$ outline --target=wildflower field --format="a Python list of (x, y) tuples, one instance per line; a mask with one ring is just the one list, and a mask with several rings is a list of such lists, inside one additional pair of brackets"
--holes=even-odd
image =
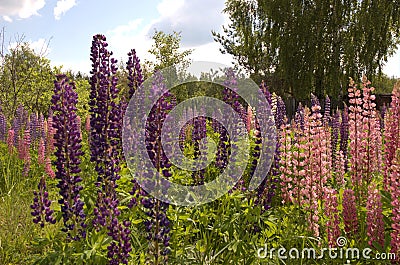
[[(166, 88), (168, 77), (158, 70), (149, 81), (144, 81), (139, 59), (133, 49), (128, 53), (126, 68), (129, 73), (127, 87), (117, 79), (117, 64), (103, 35), (94, 35), (91, 50), (90, 97), (87, 116), (79, 116), (78, 102), (80, 98), (72, 81), (64, 74), (55, 75), (54, 88), (49, 114), (31, 113), (21, 105), (12, 121), (0, 112), (0, 264), (283, 264), (400, 264), (400, 82), (393, 89), (390, 105), (377, 110), (373, 85), (364, 76), (360, 84), (350, 78), (348, 89), (349, 103), (342, 109), (331, 109), (329, 97), (319, 99), (311, 94), (311, 105), (300, 104), (293, 118), (287, 117), (283, 98), (269, 92), (266, 82), (259, 84), (259, 91), (268, 106), (267, 124), (262, 122), (263, 114), (239, 96), (236, 89), (242, 83), (232, 69), (225, 69), (221, 78), (221, 100), (238, 116), (245, 131), (248, 153), (246, 163), (237, 167), (243, 172), (229, 171), (228, 177), (236, 180), (228, 191), (205, 203), (183, 205), (158, 198), (144, 187), (159, 187), (162, 192), (171, 188), (168, 184), (155, 182), (149, 168), (170, 182), (188, 186), (198, 186), (214, 181), (232, 165), (237, 165), (241, 147), (222, 123), (205, 115), (193, 115), (206, 107), (197, 104), (190, 113), (184, 113), (177, 136), (162, 126), (181, 99), (172, 90), (155, 99), (156, 94)], [(139, 90), (147, 82), (149, 89), (141, 101), (155, 100), (146, 118), (143, 139), (134, 129), (136, 120), (127, 118), (128, 110), (144, 108), (140, 103), (132, 106), (131, 98), (140, 98)], [(168, 151), (162, 139), (178, 139), (177, 147), (188, 160), (203, 162), (202, 158), (210, 156), (214, 159), (199, 170), (181, 169), (167, 155)], [(150, 162), (138, 170), (132, 170), (136, 153), (126, 151), (126, 136), (129, 143), (147, 154)], [(257, 171), (263, 181), (254, 189), (248, 187)], [(227, 113), (214, 110), (225, 121), (231, 118)], [(196, 198), (187, 198), (189, 202), (196, 202)], [(273, 148), (262, 148), (272, 144)]]

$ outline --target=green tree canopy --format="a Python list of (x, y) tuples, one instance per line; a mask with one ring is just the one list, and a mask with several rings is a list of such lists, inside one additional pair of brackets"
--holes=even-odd
[(158, 70), (173, 66), (177, 67), (177, 72), (181, 72), (188, 66), (190, 62), (187, 57), (191, 54), (193, 50), (189, 49), (180, 51), (180, 47), (181, 37), (180, 33), (174, 31), (172, 34), (165, 33), (165, 32), (156, 30), (152, 38), (155, 41), (151, 48), (148, 52), (155, 57), (155, 62), (145, 61), (148, 66), (147, 73), (150, 69), (150, 71)]
[(236, 60), (237, 64), (245, 68), (257, 83), (263, 78), (270, 84), (271, 88), (282, 95), (295, 97), (300, 100), (308, 99), (311, 92), (321, 97), (326, 93), (339, 100), (345, 93), (349, 77), (358, 78), (364, 73), (371, 79), (381, 72), (383, 64), (394, 51), (399, 42), (400, 36), (400, 1), (334, 0), (305, 1), (283, 0), (227, 0), (224, 12), (229, 15), (231, 21), (229, 25), (223, 29), (223, 33), (213, 32), (215, 40), (222, 45), (222, 52), (232, 54)]
[(18, 106), (22, 104), (24, 108), (32, 112), (46, 113), (49, 109), (54, 83), (54, 73), (59, 71), (59, 69), (50, 67), (50, 60), (36, 53), (30, 48), (28, 43), (20, 43), (14, 48), (10, 49), (3, 57), (2, 63), (0, 67), (0, 100), (3, 111), (10, 120), (13, 117)]

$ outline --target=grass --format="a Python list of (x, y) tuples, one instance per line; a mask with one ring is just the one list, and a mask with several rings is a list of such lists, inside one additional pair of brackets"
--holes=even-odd
[(26, 264), (31, 254), (31, 250), (30, 243), (38, 232), (38, 226), (33, 223), (31, 213), (30, 206), (32, 198), (32, 188), (24, 185), (27, 182), (20, 182), (10, 193), (0, 198), (0, 264)]
[[(41, 176), (42, 170), (37, 166), (32, 166), (31, 171), (27, 177), (22, 175), (23, 169), (23, 162), (19, 159), (16, 153), (13, 155), (3, 155), (0, 159), (0, 264), (4, 265), (17, 264), (30, 264), (32, 258), (36, 255), (40, 254), (40, 250), (36, 249), (32, 244), (33, 240), (45, 232), (37, 225), (33, 223), (31, 213), (30, 205), (32, 204), (33, 192), (37, 185), (39, 176)], [(0, 150), (2, 154), (8, 154), (7, 146), (1, 142)]]

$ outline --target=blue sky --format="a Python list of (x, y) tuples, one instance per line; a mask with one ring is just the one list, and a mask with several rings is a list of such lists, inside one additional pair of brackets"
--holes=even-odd
[[(224, 0), (120, 0), (113, 1), (96, 0), (0, 0), (0, 25), (5, 27), (6, 43), (12, 43), (20, 36), (24, 35), (24, 40), (29, 42), (38, 52), (46, 42), (50, 41), (47, 56), (51, 61), (53, 65), (63, 65), (65, 69), (79, 70), (88, 73), (90, 69), (90, 62), (89, 58), (92, 35), (99, 33), (105, 34), (109, 43), (109, 49), (113, 51), (116, 59), (125, 61), (127, 52), (132, 48), (136, 49), (141, 60), (153, 58), (146, 52), (152, 45), (151, 36), (155, 29), (170, 33), (174, 30), (182, 32), (182, 48), (189, 48), (194, 49), (191, 59), (199, 61), (212, 61), (228, 65), (233, 59), (228, 55), (224, 55), (219, 52), (219, 44), (212, 40), (211, 30), (221, 31), (221, 25), (226, 24), (228, 20), (222, 13), (224, 6)], [(387, 75), (400, 77), (400, 51), (395, 56), (391, 57), (384, 69)]]

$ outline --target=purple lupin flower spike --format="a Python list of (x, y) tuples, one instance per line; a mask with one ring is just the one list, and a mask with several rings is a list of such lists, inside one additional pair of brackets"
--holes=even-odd
[[(232, 107), (236, 112), (240, 114), (241, 110), (241, 104), (239, 101), (239, 96), (236, 92), (238, 84), (238, 83), (235, 72), (232, 68), (228, 68), (225, 72), (225, 79), (223, 83), (224, 87), (223, 92), (223, 101)], [(246, 122), (246, 120), (243, 121)]]
[(102, 227), (106, 227), (109, 235), (113, 240), (108, 247), (108, 256), (111, 264), (128, 263), (130, 247), (129, 236), (130, 230), (121, 226), (118, 219), (120, 212), (118, 208), (119, 202), (116, 191), (117, 186), (116, 182), (119, 178), (122, 144), (122, 122), (123, 118), (124, 104), (119, 103), (117, 98), (119, 93), (117, 86), (118, 78), (116, 77), (117, 67), (117, 60), (111, 57), (112, 53), (107, 50), (107, 44), (105, 35), (98, 34), (93, 37), (91, 51), (91, 56), (92, 66), (90, 82), (91, 88), (89, 106), (90, 104), (90, 141), (91, 161), (95, 163), (95, 169), (98, 174), (96, 185), (98, 188), (98, 193), (96, 205), (94, 209), (95, 216), (93, 223), (98, 230)]
[(275, 115), (275, 123), (277, 130), (280, 130), (281, 126), (285, 123), (286, 115), (286, 108), (285, 104), (283, 100), (280, 96), (278, 96), (277, 101), (277, 109)]
[(55, 224), (56, 220), (53, 216), (53, 210), (51, 210), (50, 205), (51, 207), (51, 202), (48, 198), (48, 194), (46, 185), (45, 176), (42, 176), (38, 185), (38, 191), (33, 191), (34, 197), (33, 204), (30, 206), (32, 210), (31, 215), (34, 217), (33, 222), (40, 225), (43, 228), (46, 222), (53, 224)]
[[(200, 153), (200, 140), (206, 137), (206, 117), (202, 116), (198, 116), (200, 117), (196, 117), (192, 120), (193, 122), (192, 141), (194, 145), (194, 155), (195, 159), (199, 158), (201, 154)], [(204, 184), (204, 179), (205, 169), (197, 171), (192, 172), (192, 174), (193, 180), (195, 185), (200, 185)]]
[(0, 110), (0, 141), (6, 142), (4, 141), (6, 141), (7, 133), (7, 121), (5, 116)]
[(345, 160), (345, 170), (347, 171), (348, 166), (347, 165), (348, 157), (347, 155), (348, 151), (348, 147), (349, 127), (349, 119), (348, 108), (349, 107), (345, 106), (341, 114), (340, 134), (340, 149), (342, 152), (344, 156)]
[(268, 87), (263, 80), (260, 85), (260, 88), (266, 98), (267, 101), (270, 106), (272, 106), (272, 96), (270, 92), (269, 91)]
[(320, 106), (320, 103), (318, 97), (317, 97), (313, 94), (311, 92), (311, 106)]
[(332, 127), (331, 138), (332, 158), (332, 162), (335, 163), (336, 158), (338, 141), (340, 130), (340, 114), (338, 109), (333, 116), (332, 119)]
[[(273, 196), (275, 195), (276, 184), (278, 180), (278, 174), (279, 162), (280, 158), (279, 147), (279, 140), (276, 143), (276, 149), (274, 155), (274, 159), (267, 177), (263, 181), (257, 189), (257, 196), (255, 200), (255, 204), (261, 206), (261, 211), (264, 212), (270, 209)], [(253, 159), (251, 167), (251, 172), (255, 172), (254, 171), (257, 165), (260, 154), (260, 146), (262, 143), (260, 126), (256, 116), (255, 123), (254, 137), (256, 146), (252, 155)], [(277, 104), (277, 108), (276, 112), (274, 116), (274, 120), (277, 130), (282, 125), (283, 125), (286, 118), (286, 108), (284, 103), (282, 99), (278, 96)], [(263, 81), (260, 87), (269, 105), (272, 106), (272, 97)], [(256, 231), (259, 231), (260, 227), (256, 226)]]
[(85, 216), (83, 208), (84, 204), (80, 197), (80, 192), (83, 188), (79, 184), (82, 180), (79, 174), (81, 171), (79, 167), (80, 163), (80, 156), (83, 155), (80, 136), (80, 130), (76, 105), (78, 101), (78, 96), (75, 90), (75, 84), (70, 81), (65, 75), (57, 75), (55, 82), (54, 93), (52, 97), (53, 125), (55, 129), (54, 139), (56, 140), (54, 145), (56, 149), (55, 153), (56, 159), (55, 163), (56, 168), (55, 175), (59, 181), (57, 186), (61, 197), (60, 202), (64, 225), (63, 231), (65, 231), (71, 239), (78, 240), (85, 236)]
[(12, 129), (13, 129), (15, 134), (14, 137), (14, 145), (16, 146), (18, 142), (18, 137), (21, 136), (21, 135), (27, 124), (28, 118), (28, 114), (27, 112), (22, 105), (19, 105), (19, 106), (16, 111), (16, 114), (13, 121), (13, 125)]
[[(142, 70), (140, 64), (140, 60), (137, 56), (135, 48), (131, 50), (128, 54), (128, 60), (126, 64), (126, 68), (128, 71), (128, 82), (129, 92), (127, 101), (129, 101), (135, 93), (138, 88), (142, 85), (144, 81), (143, 79)], [(133, 196), (128, 206), (130, 208), (137, 204), (139, 197), (140, 192), (141, 194), (141, 188), (134, 177), (131, 181), (133, 185), (130, 194)]]
[(37, 113), (31, 113), (30, 117), (29, 118), (29, 127), (31, 136), (31, 140), (33, 144), (36, 142), (38, 135), (38, 117)]
[(329, 126), (331, 121), (330, 110), (331, 112), (331, 103), (330, 99), (328, 95), (326, 95), (325, 100), (324, 110), (323, 123), (325, 126)]
[(140, 59), (137, 57), (135, 49), (131, 49), (131, 50), (128, 54), (128, 60), (126, 68), (128, 71), (128, 76), (129, 84), (128, 82), (129, 92), (129, 100), (133, 95), (137, 89), (137, 88), (141, 86), (144, 80), (143, 79), (142, 70), (140, 64)]
[[(150, 252), (153, 259), (152, 264), (164, 264), (168, 259), (168, 253), (170, 252), (169, 243), (170, 222), (166, 214), (169, 204), (155, 199), (146, 195), (141, 201), (142, 205), (146, 210), (146, 214), (148, 217), (144, 222), (150, 247)], [(150, 113), (147, 120), (146, 131), (146, 146), (153, 165), (165, 178), (171, 177), (170, 169), (172, 165), (166, 156), (160, 144), (161, 142), (162, 125), (169, 111), (172, 110), (176, 103), (173, 99), (174, 97), (169, 91), (157, 100)], [(162, 75), (159, 71), (155, 71), (154, 77), (150, 93), (150, 98), (157, 94), (157, 91), (165, 89), (164, 79)], [(157, 185), (163, 185), (163, 183), (154, 183)], [(169, 188), (164, 186), (160, 188)]]
[(380, 129), (383, 130), (385, 126), (385, 117), (387, 110), (387, 109), (386, 105), (383, 105), (380, 111)]

